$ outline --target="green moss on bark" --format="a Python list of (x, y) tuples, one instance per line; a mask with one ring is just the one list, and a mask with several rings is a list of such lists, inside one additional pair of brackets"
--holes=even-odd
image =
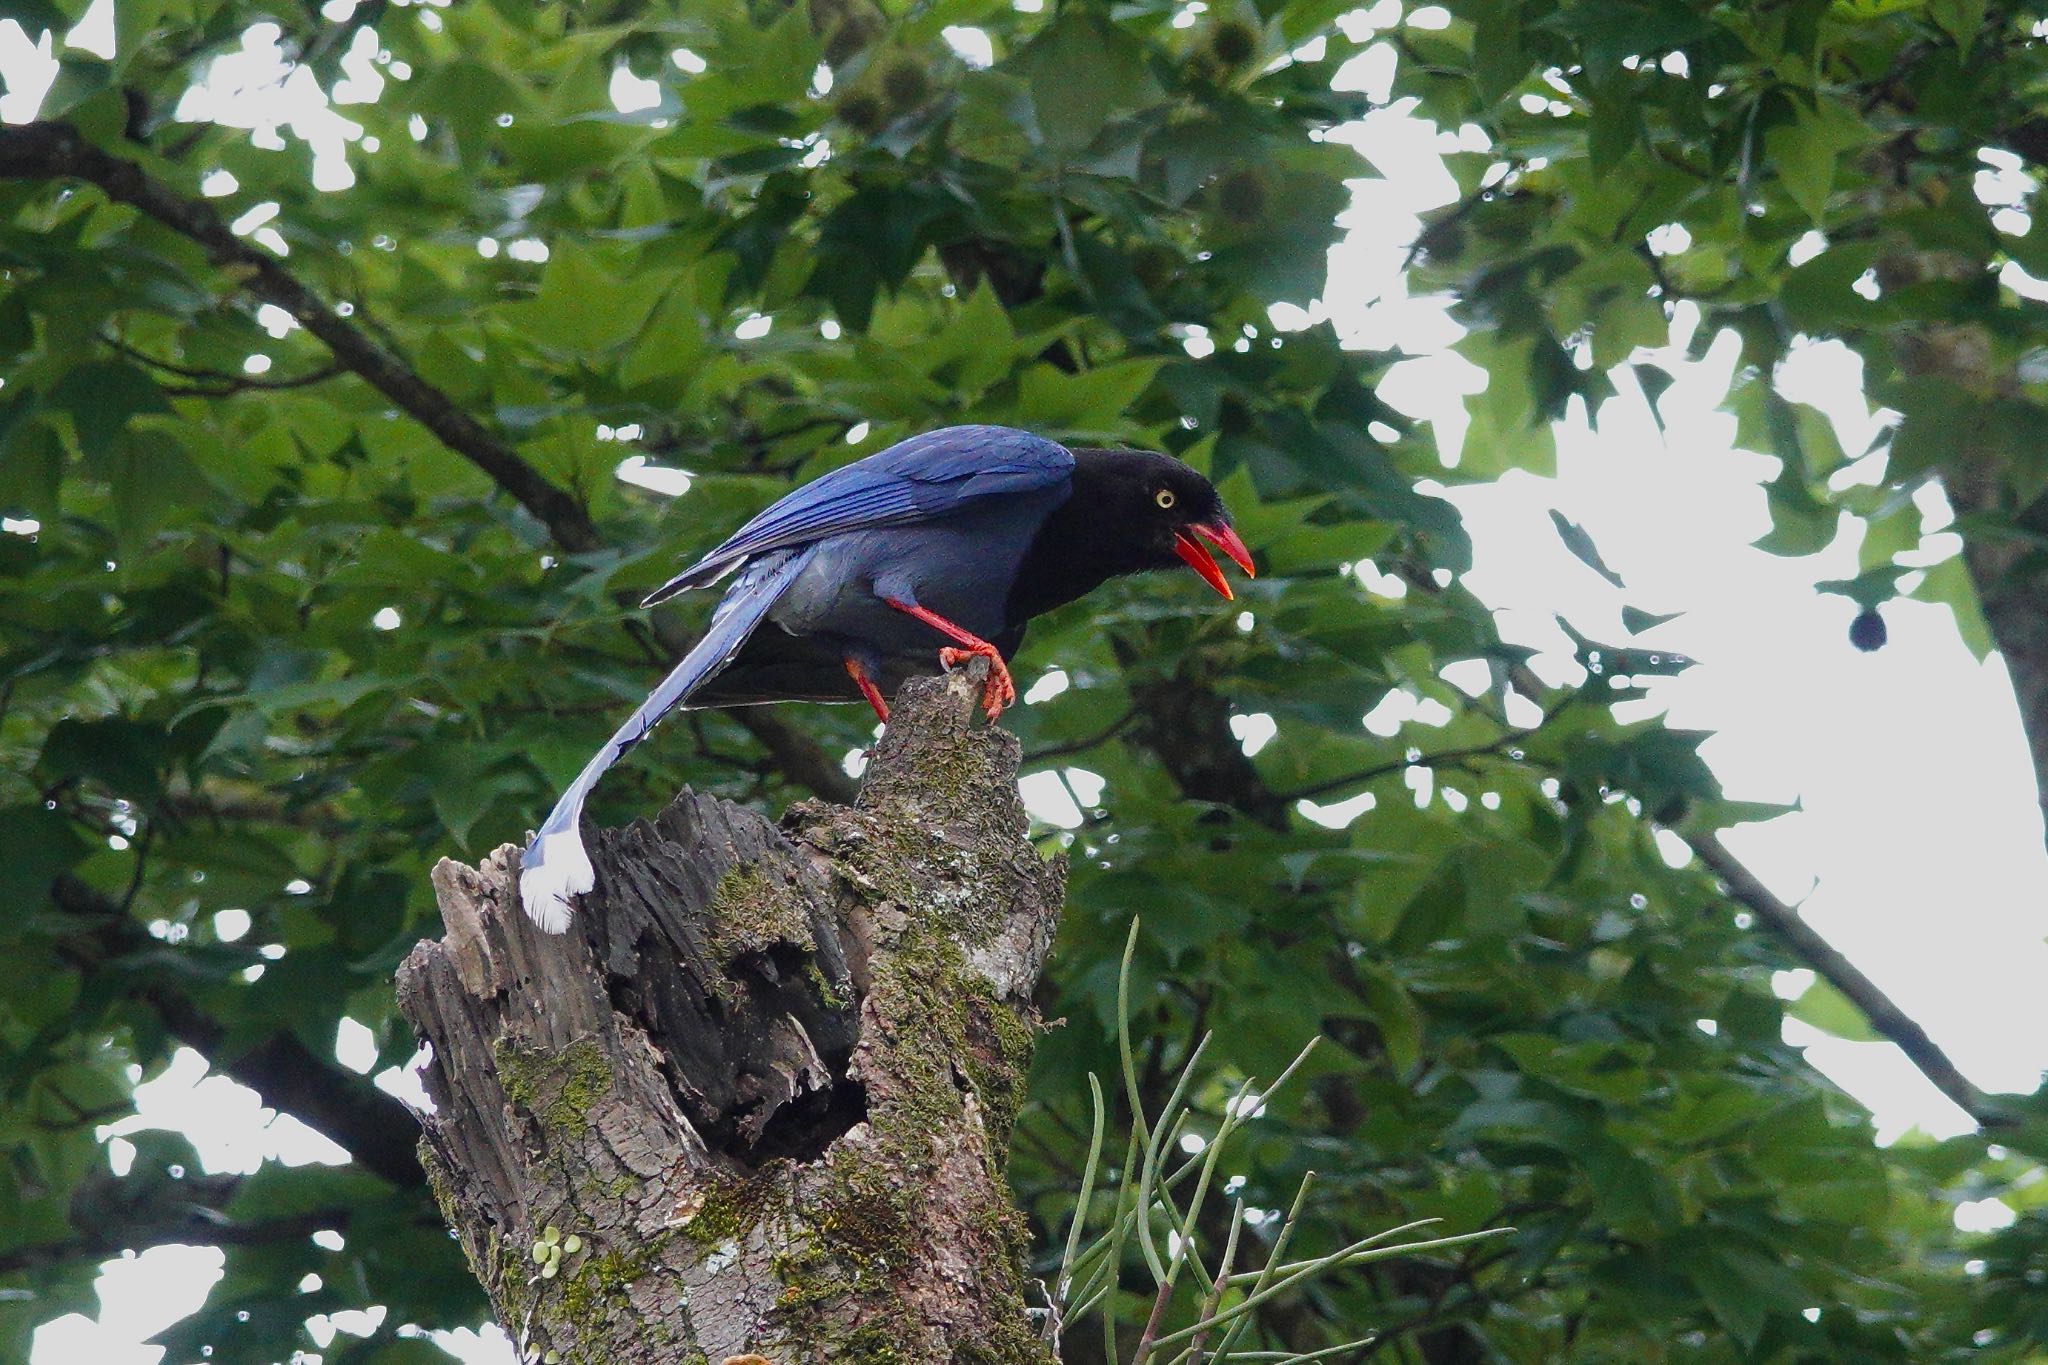
[(595, 1042), (580, 1041), (557, 1053), (524, 1050), (501, 1040), (493, 1052), (499, 1082), (507, 1097), (543, 1127), (572, 1140), (581, 1138), (587, 1129), (589, 1111), (611, 1091), (612, 1075), (604, 1054)]
[(805, 901), (789, 883), (756, 864), (733, 868), (721, 878), (714, 889), (706, 917), (714, 953), (721, 962), (729, 962), (749, 952), (763, 951), (777, 944), (786, 944), (808, 951), (815, 948)]

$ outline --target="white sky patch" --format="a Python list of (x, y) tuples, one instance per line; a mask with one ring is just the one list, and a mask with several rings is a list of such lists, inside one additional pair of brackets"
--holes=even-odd
[[(1802, 814), (1731, 831), (1727, 843), (1782, 895), (1807, 898), (1802, 912), (1926, 1026), (1977, 1083), (1993, 1090), (2031, 1091), (2048, 1061), (2048, 1002), (2036, 984), (2048, 976), (2048, 869), (2024, 736), (2001, 663), (1971, 658), (1944, 607), (1905, 600), (1885, 607), (1892, 643), (1874, 655), (1857, 654), (1844, 638), (1852, 604), (1812, 592), (1816, 579), (1854, 576), (1856, 535), (1804, 560), (1773, 557), (1750, 544), (1770, 528), (1761, 486), (1778, 462), (1733, 450), (1734, 418), (1718, 410), (1742, 357), (1732, 334), (1714, 336), (1697, 362), (1683, 348), (1699, 324), (1697, 308), (1680, 305), (1671, 348), (1657, 359), (1675, 378), (1652, 413), (1633, 377), (1619, 376), (1622, 394), (1560, 430), (1557, 479), (1512, 475), (1498, 484), (1450, 489), (1475, 543), (1475, 568), (1463, 581), (1495, 610), (1504, 638), (1543, 649), (1531, 665), (1548, 683), (1570, 682), (1578, 671), (1554, 619), (1560, 612), (1591, 636), (1622, 642), (1621, 605), (1684, 614), (1656, 631), (1653, 642), (1699, 661), (1679, 677), (1650, 680), (1650, 695), (1672, 725), (1715, 731), (1701, 752), (1736, 800), (1804, 801)], [(1331, 137), (1360, 147), (1384, 179), (1357, 181), (1324, 302), (1347, 346), (1405, 352), (1378, 389), (1403, 414), (1431, 422), (1444, 450), (1463, 444), (1463, 396), (1481, 389), (1485, 373), (1446, 350), (1461, 334), (1443, 298), (1410, 297), (1401, 267), (1425, 212), (1456, 200), (1435, 131), (1405, 101)], [(1932, 1133), (1963, 1131), (1968, 1121), (1889, 1044), (1847, 1042), (1810, 1033), (1799, 1040), (1811, 1062), (1874, 1109), (1881, 1141), (1917, 1126)], [(1787, 396), (1822, 408), (1851, 457), (1879, 442), (1896, 417), (1863, 397), (1860, 358), (1836, 341), (1800, 344), (1776, 375)], [(1630, 588), (1620, 593), (1564, 550), (1547, 517), (1553, 505), (1585, 527)], [(2019, 165), (1987, 157), (1979, 197), (2018, 209), (2036, 189)], [(1397, 734), (1414, 700), (1401, 692), (1375, 709), (1374, 733)], [(1406, 585), (1364, 561), (1353, 572), (1376, 595), (1398, 595)], [(1302, 802), (1305, 818), (1340, 826), (1356, 812)], [(1363, 17), (1382, 29), (1399, 20), (1396, 0), (1383, 0)], [(1666, 863), (1683, 866), (1691, 854), (1675, 836), (1658, 844)], [(1793, 248), (1799, 261), (1826, 250), (1826, 238), (1811, 232)], [(1511, 718), (1528, 724), (1534, 705), (1517, 696)], [(1345, 67), (1353, 89), (1368, 68), (1359, 57)], [(1919, 561), (1952, 548), (1928, 542)]]
[(1037, 821), (1063, 829), (1076, 829), (1084, 822), (1083, 813), (1056, 771), (1046, 770), (1025, 775), (1019, 779), (1020, 796), (1028, 814)]
[(1673, 222), (1662, 225), (1648, 233), (1646, 244), (1653, 254), (1663, 258), (1683, 253), (1692, 246), (1692, 234), (1680, 223)]
[(1231, 731), (1238, 740), (1247, 757), (1254, 757), (1277, 735), (1277, 724), (1269, 713), (1255, 713), (1246, 715), (1231, 715), (1229, 722)]
[(0, 80), (4, 80), (4, 94), (0, 94), (0, 123), (27, 123), (34, 119), (48, 90), (58, 75), (59, 64), (55, 56), (55, 33), (46, 29), (32, 37), (16, 19), (0, 19)]
[(979, 69), (991, 66), (995, 60), (991, 38), (986, 31), (973, 27), (955, 26), (943, 29), (942, 36), (949, 46), (967, 66)]
[(96, 1319), (74, 1312), (39, 1326), (34, 1334), (29, 1358), (41, 1365), (159, 1365), (164, 1348), (145, 1344), (145, 1340), (199, 1309), (224, 1272), (225, 1256), (218, 1248), (174, 1245), (128, 1254), (104, 1263), (95, 1287), (102, 1307)]
[(436, 1109), (424, 1086), (423, 1073), (432, 1056), (431, 1049), (423, 1044), (403, 1066), (391, 1067), (379, 1072), (373, 1079), (373, 1083), (380, 1089), (403, 1101), (418, 1112), (432, 1114)]
[(86, 52), (103, 60), (111, 61), (116, 55), (116, 41), (114, 0), (94, 0), (80, 19), (66, 35), (66, 47)]
[(374, 28), (365, 27), (356, 31), (339, 65), (342, 75), (333, 88), (333, 102), (341, 105), (374, 103), (382, 96), (386, 83), (385, 77), (378, 69), (378, 58), (381, 50), (379, 37)]
[(1373, 735), (1382, 738), (1391, 738), (1397, 734), (1402, 726), (1416, 715), (1417, 698), (1411, 693), (1399, 688), (1387, 692), (1363, 719), (1364, 728)]
[(1069, 675), (1063, 670), (1054, 666), (1041, 675), (1022, 695), (1023, 702), (1028, 705), (1038, 704), (1048, 701), (1066, 691), (1070, 685)]
[(1326, 805), (1305, 799), (1297, 804), (1298, 813), (1311, 822), (1331, 829), (1342, 829), (1377, 807), (1378, 802), (1375, 793), (1366, 792)]
[(211, 1074), (208, 1062), (194, 1050), (180, 1047), (167, 1067), (134, 1089), (136, 1114), (101, 1128), (102, 1134), (114, 1136), (154, 1129), (182, 1132), (191, 1140), (206, 1173), (253, 1173), (264, 1160), (279, 1160), (290, 1166), (345, 1163), (348, 1154), (333, 1142), (292, 1117), (265, 1107), (257, 1093), (221, 1075)]
[(282, 308), (265, 302), (257, 310), (256, 321), (272, 338), (281, 339), (300, 326), (296, 320)]
[(1493, 674), (1492, 665), (1486, 659), (1466, 659), (1447, 664), (1439, 669), (1439, 676), (1465, 694), (1475, 698), (1484, 694), (1492, 684)]
[(376, 1064), (378, 1051), (374, 1034), (363, 1024), (349, 1016), (343, 1016), (338, 1022), (334, 1053), (336, 1059), (341, 1065), (358, 1074), (368, 1074)]
[[(362, 137), (362, 127), (337, 113), (310, 68), (290, 64), (279, 43), (283, 30), (272, 22), (254, 24), (244, 32), (240, 50), (214, 57), (202, 77), (181, 96), (174, 116), (182, 122), (209, 122), (250, 130), (255, 146), (282, 151), (284, 130), (305, 143), (313, 153), (312, 185), (321, 191), (336, 191), (352, 187), (355, 177), (347, 162), (345, 145)], [(374, 50), (375, 34), (366, 28), (354, 40), (359, 45), (367, 38)], [(372, 99), (375, 93), (350, 89), (350, 98)], [(352, 74), (366, 69), (345, 63), (344, 70)]]
[(609, 97), (614, 108), (621, 113), (632, 113), (659, 107), (662, 102), (662, 90), (658, 81), (638, 77), (623, 63), (614, 68), (609, 87)]
[(1960, 1203), (1954, 1210), (1953, 1218), (1956, 1228), (1966, 1232), (1991, 1232), (2010, 1227), (2017, 1221), (2015, 1211), (2000, 1200), (1994, 1198)]
[(1086, 821), (1085, 810), (1099, 805), (1106, 783), (1100, 775), (1081, 768), (1068, 768), (1063, 770), (1048, 770), (1029, 774), (1020, 780), (1020, 793), (1027, 813), (1040, 822), (1064, 829), (1076, 829)]
[(684, 470), (659, 464), (642, 455), (633, 455), (621, 461), (614, 472), (620, 480), (666, 496), (677, 497), (688, 492), (693, 480), (691, 474)]
[(518, 1365), (518, 1355), (513, 1343), (495, 1323), (486, 1323), (480, 1330), (464, 1329), (434, 1332), (429, 1335), (435, 1343), (464, 1365)]

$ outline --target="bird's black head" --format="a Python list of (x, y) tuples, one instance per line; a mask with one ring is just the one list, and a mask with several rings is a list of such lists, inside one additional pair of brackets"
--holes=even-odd
[(1007, 615), (1015, 624), (1080, 596), (1113, 576), (1186, 564), (1227, 600), (1234, 595), (1205, 544), (1221, 550), (1250, 576), (1254, 564), (1215, 488), (1199, 473), (1170, 456), (1141, 450), (1076, 448), (1072, 495), (1047, 520), (1020, 570)]

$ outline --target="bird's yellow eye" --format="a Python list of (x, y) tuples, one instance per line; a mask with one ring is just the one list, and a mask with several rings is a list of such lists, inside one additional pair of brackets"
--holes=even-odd
[(1158, 507), (1164, 510), (1169, 510), (1175, 506), (1177, 499), (1176, 495), (1171, 489), (1161, 488), (1155, 494), (1155, 501)]

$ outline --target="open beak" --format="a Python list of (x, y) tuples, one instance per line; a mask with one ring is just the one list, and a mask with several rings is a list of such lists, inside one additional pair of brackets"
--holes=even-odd
[[(1204, 546), (1186, 531), (1175, 531), (1175, 551), (1204, 581), (1227, 600), (1234, 600), (1234, 595), (1217, 564)], [(1189, 529), (1224, 553), (1251, 577), (1256, 573), (1249, 550), (1229, 524), (1195, 525)]]

